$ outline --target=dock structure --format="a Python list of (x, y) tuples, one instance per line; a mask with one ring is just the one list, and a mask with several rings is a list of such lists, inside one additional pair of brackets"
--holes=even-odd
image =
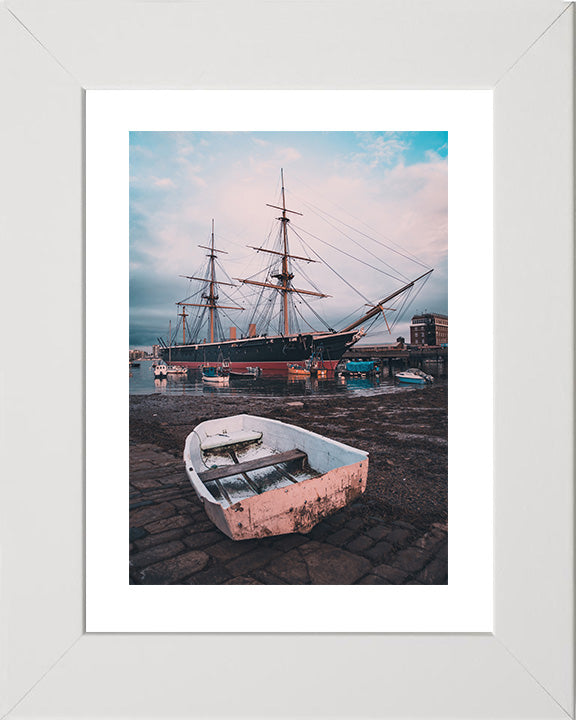
[(436, 376), (448, 376), (448, 348), (437, 346), (406, 346), (402, 347), (387, 345), (357, 345), (346, 351), (336, 371), (344, 371), (348, 361), (355, 360), (375, 361), (375, 372), (387, 376), (391, 375), (398, 371), (413, 367), (429, 371)]

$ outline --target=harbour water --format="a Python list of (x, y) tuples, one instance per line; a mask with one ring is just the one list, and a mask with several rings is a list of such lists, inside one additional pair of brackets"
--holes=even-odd
[(191, 369), (186, 375), (176, 375), (163, 379), (155, 379), (151, 361), (142, 360), (139, 367), (130, 367), (129, 391), (131, 395), (166, 394), (174, 395), (205, 396), (210, 394), (261, 397), (284, 396), (335, 395), (365, 396), (390, 393), (408, 392), (422, 386), (404, 385), (396, 381), (391, 377), (343, 377), (339, 376), (322, 379), (314, 377), (299, 378), (281, 377), (262, 377), (254, 379), (231, 378), (228, 385), (220, 387), (211, 386), (202, 381), (200, 373)]

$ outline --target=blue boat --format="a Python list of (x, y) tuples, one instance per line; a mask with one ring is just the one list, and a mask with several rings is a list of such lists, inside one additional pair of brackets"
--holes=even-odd
[(346, 364), (346, 372), (352, 374), (361, 374), (374, 373), (375, 365), (374, 361), (348, 361)]
[(433, 382), (433, 377), (416, 368), (410, 368), (410, 369), (396, 373), (395, 377), (401, 382), (415, 384), (424, 384)]
[(227, 369), (220, 366), (204, 366), (201, 371), (202, 373), (202, 379), (204, 382), (220, 384), (228, 384), (229, 380), (229, 373)]

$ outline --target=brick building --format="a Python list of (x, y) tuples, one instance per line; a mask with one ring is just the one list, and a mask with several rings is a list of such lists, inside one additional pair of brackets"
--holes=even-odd
[(410, 329), (410, 341), (412, 345), (442, 345), (448, 343), (448, 316), (436, 313), (425, 313), (420, 315), (416, 315), (412, 317)]

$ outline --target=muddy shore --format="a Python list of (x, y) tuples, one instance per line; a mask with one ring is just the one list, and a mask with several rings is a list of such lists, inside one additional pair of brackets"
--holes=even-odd
[(185, 438), (198, 423), (209, 419), (241, 413), (248, 413), (291, 423), (365, 450), (370, 453), (367, 491), (362, 498), (359, 511), (367, 517), (378, 517), (385, 521), (404, 521), (425, 532), (434, 523), (448, 524), (447, 470), (447, 384), (439, 384), (434, 386), (411, 389), (404, 392), (361, 397), (355, 396), (325, 396), (266, 398), (223, 396), (134, 395), (130, 397), (130, 445), (153, 444), (176, 459), (181, 460)]

